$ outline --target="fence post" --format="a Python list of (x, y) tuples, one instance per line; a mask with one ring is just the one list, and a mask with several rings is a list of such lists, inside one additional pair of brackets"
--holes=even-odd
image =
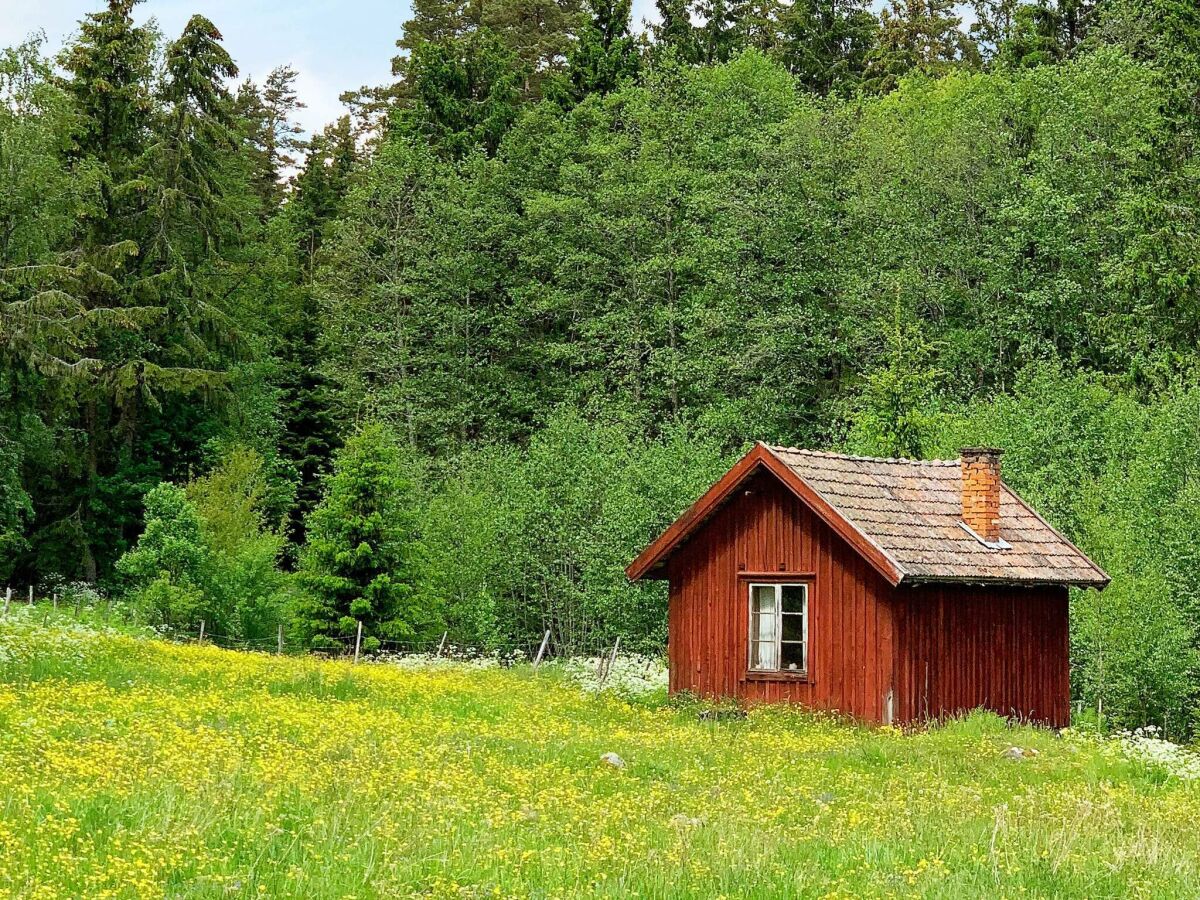
[(10, 586), (6, 587), (3, 611), (4, 615), (7, 616), (11, 600), (12, 590)]
[(284, 644), (284, 631), (282, 622), (278, 624), (277, 645), (277, 653), (282, 656)]
[(54, 609), (58, 609), (58, 594), (57, 590), (52, 592), (52, 605)]
[(533, 665), (533, 670), (536, 671), (540, 664), (547, 648), (551, 632), (547, 630), (537, 652)]
[(75, 608), (75, 616), (77, 620), (81, 617), (82, 599), (81, 594), (77, 593), (76, 595)]
[(357, 664), (359, 660), (361, 646), (362, 632), (362, 623), (360, 619), (357, 624), (357, 631), (354, 650), (353, 663)]
[(444, 631), (444, 632), (435, 655), (435, 658), (440, 658), (443, 652), (446, 642), (448, 635), (448, 631)]
[(198, 643), (202, 644), (204, 642), (205, 628), (205, 621), (201, 619), (199, 627), (199, 634)]
[(33, 607), (34, 603), (34, 589), (32, 583), (28, 588), (28, 605)]
[(604, 669), (603, 675), (599, 682), (599, 687), (603, 687), (610, 674), (619, 650), (620, 640), (619, 635), (616, 639), (607, 663)]

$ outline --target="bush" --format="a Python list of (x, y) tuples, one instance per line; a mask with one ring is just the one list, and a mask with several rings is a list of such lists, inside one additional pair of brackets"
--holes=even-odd
[(245, 447), (233, 447), (225, 453), (210, 473), (187, 484), (187, 495), (196, 507), (207, 552), (204, 588), (229, 630), (225, 633), (240, 640), (264, 642), (274, 640), (277, 627), (284, 617), (288, 577), (277, 567), (286, 542), (283, 523), (267, 523), (264, 510), (270, 501), (270, 490), (264, 461), (260, 453)]
[(575, 412), (561, 412), (523, 449), (487, 448), (462, 455), (451, 468), (452, 474), (427, 502), (421, 527), (428, 560), (428, 591), (445, 602), (453, 634), (487, 646), (512, 645), (535, 647), (549, 628), (556, 652), (576, 653), (609, 645), (618, 635), (629, 649), (661, 650), (666, 639), (666, 591), (660, 583), (630, 585), (623, 571), (631, 560), (722, 473), (729, 462), (717, 447), (693, 441), (682, 430), (657, 441), (633, 436), (620, 426), (589, 423)]
[(145, 528), (135, 547), (123, 555), (116, 564), (117, 571), (129, 580), (131, 599), (137, 614), (151, 624), (177, 628), (190, 628), (203, 618), (211, 629), (225, 625), (214, 606), (207, 602), (202, 586), (207, 578), (208, 550), (202, 537), (199, 515), (182, 488), (165, 482), (151, 489), (145, 496)]
[(262, 507), (267, 489), (261, 456), (248, 448), (232, 448), (206, 476), (192, 480), (185, 488), (163, 482), (145, 495), (145, 528), (135, 548), (119, 559), (116, 570), (126, 577), (135, 615), (151, 624), (192, 631), (203, 619), (208, 633), (243, 641), (273, 640), (283, 609), (288, 578), (276, 567), (284, 542), (281, 526), (271, 530), (264, 521)]

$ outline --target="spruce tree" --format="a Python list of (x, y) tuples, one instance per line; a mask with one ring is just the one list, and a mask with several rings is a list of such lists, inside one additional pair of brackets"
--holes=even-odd
[(277, 355), (279, 368), (280, 408), (283, 430), (280, 442), (281, 454), (290, 461), (298, 476), (296, 498), (289, 515), (288, 538), (295, 547), (305, 542), (304, 523), (320, 498), (320, 482), (329, 469), (330, 458), (338, 443), (338, 427), (331, 411), (329, 382), (321, 371), (320, 308), (313, 291), (313, 270), (323, 239), (325, 227), (338, 215), (358, 156), (348, 116), (342, 118), (311, 141), (305, 164), (295, 181), (295, 190), (281, 217), (294, 245), (297, 281), (293, 295), (295, 303), (282, 323), (282, 340)]
[(879, 22), (862, 0), (796, 0), (781, 13), (781, 40), (775, 54), (804, 87), (821, 96), (832, 94), (851, 95), (862, 81), (869, 56), (877, 38)]
[(132, 23), (133, 0), (110, 0), (107, 8), (84, 19), (78, 40), (64, 53), (65, 85), (80, 114), (69, 161), (81, 178), (92, 179), (97, 187), (79, 217), (76, 233), (54, 264), (29, 266), (3, 275), (21, 299), (7, 308), (12, 329), (25, 336), (20, 365), (58, 383), (72, 400), (83, 457), (80, 473), (62, 472), (65, 495), (59, 522), (46, 524), (73, 532), (79, 575), (95, 581), (101, 568), (97, 547), (111, 559), (136, 521), (136, 503), (141, 491), (157, 478), (142, 431), (147, 415), (173, 417), (170, 439), (174, 453), (189, 441), (187, 422), (196, 422), (194, 399), (166, 410), (164, 402), (184, 395), (214, 398), (224, 385), (223, 362), (237, 337), (207, 274), (219, 265), (221, 238), (237, 228), (225, 203), (225, 160), (235, 149), (231, 103), (224, 81), (237, 73), (211, 21), (193, 16), (180, 38), (167, 47), (163, 77), (153, 91), (154, 32)]
[(671, 55), (679, 63), (689, 65), (699, 62), (701, 52), (696, 29), (692, 21), (694, 5), (693, 0), (655, 0), (659, 21), (651, 26), (654, 39), (655, 56)]
[(568, 72), (573, 97), (577, 102), (592, 93), (606, 94), (615, 89), (625, 80), (636, 76), (639, 65), (637, 43), (630, 30), (631, 0), (590, 0), (591, 19), (583, 28), (568, 57)]
[(405, 69), (413, 101), (396, 119), (406, 133), (423, 136), (447, 159), (460, 159), (480, 147), (492, 156), (516, 119), (522, 101), (521, 90), (526, 73), (517, 57), (496, 34), (487, 29), (480, 29), (462, 38), (418, 45)]
[(979, 51), (974, 41), (961, 30), (961, 17), (957, 14), (953, 0), (892, 0), (882, 12), (878, 44), (871, 54), (867, 69), (866, 87), (874, 92), (885, 93), (894, 89), (901, 78), (913, 71), (936, 77), (955, 69), (979, 64)]
[(303, 594), (297, 605), (296, 619), (308, 646), (331, 648), (353, 635), (359, 621), (363, 622), (366, 649), (378, 648), (380, 639), (410, 641), (427, 634), (431, 615), (417, 596), (419, 554), (413, 505), (414, 488), (392, 432), (380, 423), (368, 423), (359, 429), (336, 455), (332, 473), (325, 482), (326, 494), (307, 522), (308, 540), (301, 557), (298, 575)]
[(727, 62), (741, 49), (741, 24), (744, 4), (736, 0), (697, 0), (696, 9), (703, 21), (695, 30), (698, 46), (699, 62), (709, 65)]

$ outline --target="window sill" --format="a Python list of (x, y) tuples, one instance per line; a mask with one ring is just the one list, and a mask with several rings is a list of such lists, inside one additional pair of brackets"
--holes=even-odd
[(778, 670), (780, 671), (746, 671), (743, 676), (743, 681), (774, 681), (805, 682), (809, 681), (808, 672), (804, 671)]

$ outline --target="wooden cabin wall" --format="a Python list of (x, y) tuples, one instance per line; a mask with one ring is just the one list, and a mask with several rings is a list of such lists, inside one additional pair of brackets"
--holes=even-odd
[(1059, 727), (1070, 724), (1068, 595), (1066, 587), (985, 587), (961, 585), (929, 585), (896, 589), (898, 713), (906, 721), (982, 707)]
[[(756, 701), (791, 700), (876, 721), (885, 720), (888, 689), (892, 687), (895, 639), (890, 587), (866, 562), (770, 474), (753, 476), (670, 560), (669, 643), (671, 691), (687, 690), (706, 697), (734, 696)], [(808, 680), (748, 680), (748, 583), (775, 580), (809, 581), (809, 649)]]

